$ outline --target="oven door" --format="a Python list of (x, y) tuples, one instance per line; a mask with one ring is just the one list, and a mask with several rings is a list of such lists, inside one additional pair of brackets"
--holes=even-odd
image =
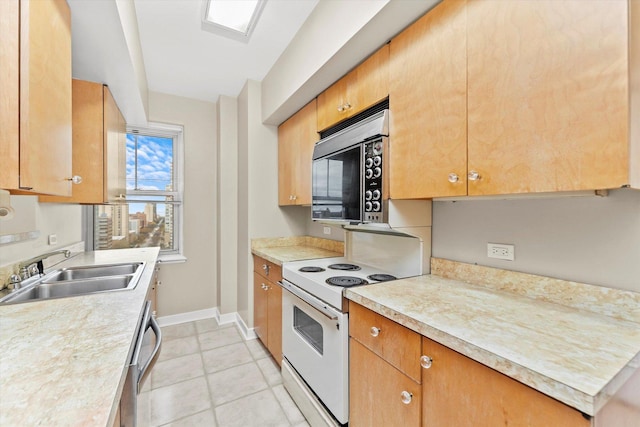
[(363, 159), (362, 144), (357, 144), (341, 151), (313, 160), (312, 167), (312, 218), (318, 220), (353, 221), (361, 222), (362, 218), (363, 206), (362, 188), (363, 184), (362, 177), (362, 165)]
[(348, 421), (348, 314), (340, 312), (287, 281), (283, 281), (283, 330), (282, 343), (283, 355), (338, 421), (343, 424)]

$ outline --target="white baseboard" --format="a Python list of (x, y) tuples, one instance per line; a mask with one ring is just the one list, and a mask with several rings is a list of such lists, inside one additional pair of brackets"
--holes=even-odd
[(161, 327), (194, 321), (207, 319), (212, 318), (217, 318), (216, 315), (218, 308), (213, 308), (200, 310), (172, 315), (166, 316), (158, 317), (158, 322)]
[(161, 327), (200, 320), (215, 318), (219, 325), (232, 324), (236, 324), (237, 325), (245, 340), (251, 340), (257, 338), (257, 336), (253, 328), (248, 327), (240, 315), (236, 312), (221, 314), (218, 307), (201, 310), (160, 317), (158, 318), (158, 322)]

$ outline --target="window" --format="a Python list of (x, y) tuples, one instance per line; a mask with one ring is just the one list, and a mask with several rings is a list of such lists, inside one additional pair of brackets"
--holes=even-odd
[(93, 250), (158, 246), (162, 249), (160, 253), (164, 260), (181, 253), (182, 181), (181, 171), (182, 127), (156, 124), (148, 128), (129, 128), (126, 137), (126, 203), (94, 206), (93, 211)]
[(236, 40), (247, 43), (255, 26), (267, 0), (205, 0), (203, 4), (203, 10), (202, 29)]

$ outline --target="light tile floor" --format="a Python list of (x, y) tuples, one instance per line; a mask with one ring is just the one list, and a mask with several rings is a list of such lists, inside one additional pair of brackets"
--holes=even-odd
[(214, 318), (198, 321), (163, 327), (163, 344), (159, 358), (139, 397), (139, 410), (150, 427), (201, 427), (267, 427), (308, 426), (307, 422), (283, 386), (279, 368), (258, 340), (245, 341), (234, 325), (219, 326)]

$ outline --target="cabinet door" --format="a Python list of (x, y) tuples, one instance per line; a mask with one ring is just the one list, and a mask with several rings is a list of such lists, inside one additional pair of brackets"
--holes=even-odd
[(317, 130), (322, 131), (336, 124), (349, 117), (350, 112), (354, 101), (349, 99), (349, 94), (354, 90), (353, 87), (356, 83), (357, 76), (355, 72), (350, 72), (320, 94), (317, 98), (318, 105), (317, 118)]
[(0, 114), (0, 188), (15, 189), (19, 188), (19, 56), (19, 0), (2, 0), (0, 4), (0, 65)]
[(349, 98), (353, 99), (353, 103), (351, 115), (356, 114), (376, 104), (389, 96), (389, 45), (386, 44), (356, 68), (356, 84), (353, 91)]
[(627, 1), (595, 0), (587, 2), (579, 0), (556, 1), (552, 0), (518, 1), (487, 0), (468, 2), (468, 134), (468, 169), (478, 172), (480, 179), (469, 183), (469, 195), (564, 191), (618, 187), (628, 183), (628, 40)]
[(122, 153), (126, 151), (126, 125), (123, 117), (110, 91), (107, 86), (103, 86), (104, 108), (104, 132), (103, 136), (104, 144), (104, 201), (114, 202), (120, 200), (125, 193), (126, 182), (126, 160)]
[(267, 333), (268, 329), (268, 302), (267, 293), (265, 289), (266, 283), (267, 281), (261, 276), (258, 273), (254, 272), (254, 285), (253, 294), (254, 302), (254, 329), (256, 334), (267, 348), (268, 344), (268, 337)]
[(466, 181), (467, 171), (466, 147), (467, 143), (466, 78), (466, 26), (465, 1), (445, 0), (393, 39), (390, 44), (390, 82), (389, 99), (391, 112), (390, 133), (390, 197), (394, 199), (406, 199), (465, 195), (467, 191)]
[(275, 361), (280, 365), (282, 360), (282, 289), (278, 284), (271, 282), (267, 282), (266, 284), (269, 288), (267, 292), (268, 297), (268, 311), (267, 315), (268, 331), (268, 348)]
[[(421, 390), (420, 385), (413, 381), (355, 340), (350, 338), (349, 401), (350, 416), (349, 425), (353, 427), (388, 426), (401, 426), (405, 427), (420, 426), (420, 414)], [(407, 403), (403, 403), (403, 392), (409, 394), (411, 400)]]
[(318, 135), (316, 131), (316, 101), (313, 100), (281, 125), (278, 129), (278, 174), (279, 184), (278, 193), (279, 205), (311, 205), (311, 171), (313, 147), (318, 140)]
[(451, 427), (541, 426), (590, 427), (590, 421), (586, 420), (580, 412), (452, 350), (426, 338), (423, 338), (423, 353), (432, 358), (432, 367), (423, 370), (422, 385), (423, 406), (422, 411), (422, 425), (432, 427)]
[(20, 0), (20, 24), (21, 28), (20, 43), (20, 188), (37, 193), (67, 196), (71, 196), (72, 154), (71, 28), (70, 10), (65, 0), (50, 0), (34, 1)]

